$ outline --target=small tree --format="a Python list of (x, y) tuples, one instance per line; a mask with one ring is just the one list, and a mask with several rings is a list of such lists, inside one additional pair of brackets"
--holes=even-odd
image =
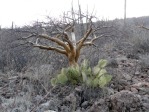
[[(64, 55), (68, 58), (69, 64), (71, 66), (76, 66), (78, 65), (78, 61), (80, 54), (82, 48), (88, 46), (94, 45), (95, 47), (94, 41), (99, 38), (105, 36), (104, 34), (97, 36), (95, 34), (96, 31), (101, 29), (101, 27), (96, 27), (93, 22), (93, 19), (97, 19), (93, 16), (88, 14), (86, 15), (82, 13), (77, 13), (73, 11), (73, 7), (71, 11), (63, 14), (62, 18), (59, 20), (53, 19), (49, 17), (48, 16), (49, 22), (45, 23), (42, 23), (42, 29), (43, 29), (42, 33), (30, 33), (30, 35), (26, 37), (23, 37), (23, 40), (24, 39), (34, 47), (36, 47), (42, 49), (55, 51)], [(84, 21), (83, 25), (84, 27), (83, 31), (85, 32), (81, 32), (81, 36), (83, 34), (83, 36), (81, 37), (76, 36), (76, 33), (79, 31), (78, 26), (82, 25), (82, 21)], [(45, 29), (50, 29), (50, 31), (49, 31)], [(45, 42), (43, 45), (43, 41)], [(92, 39), (91, 37), (92, 35)]]

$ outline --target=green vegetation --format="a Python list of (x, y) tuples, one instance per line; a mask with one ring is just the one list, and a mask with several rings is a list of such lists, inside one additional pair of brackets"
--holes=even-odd
[(62, 84), (63, 85), (68, 83), (75, 84), (84, 84), (90, 87), (101, 87), (101, 88), (108, 84), (111, 81), (112, 77), (112, 76), (108, 74), (105, 68), (105, 67), (107, 64), (107, 60), (101, 59), (95, 67), (91, 69), (90, 65), (89, 67), (89, 62), (86, 60), (85, 59), (79, 68), (79, 66), (75, 67), (62, 68), (61, 73), (60, 71), (60, 75), (59, 73), (55, 78), (51, 79), (51, 84), (54, 86), (58, 84)]

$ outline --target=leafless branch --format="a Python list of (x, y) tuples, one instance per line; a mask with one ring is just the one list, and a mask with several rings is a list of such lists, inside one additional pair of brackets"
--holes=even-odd
[(49, 46), (40, 45), (32, 42), (30, 41), (27, 42), (32, 45), (34, 47), (36, 47), (42, 49), (49, 50), (53, 50), (58, 52), (62, 54), (65, 54), (66, 56), (66, 51), (63, 49), (53, 47)]
[(142, 25), (137, 27), (142, 28), (144, 29), (149, 30), (149, 28), (146, 27)]
[(94, 41), (102, 37), (107, 37), (111, 35), (107, 35), (103, 34), (97, 37), (94, 33), (94, 38), (91, 39), (86, 42), (84, 42), (83, 46), (91, 45), (96, 46), (94, 43)]

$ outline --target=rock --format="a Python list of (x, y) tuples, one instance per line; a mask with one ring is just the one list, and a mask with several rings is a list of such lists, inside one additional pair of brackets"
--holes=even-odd
[(57, 109), (59, 105), (59, 101), (56, 99), (52, 99), (46, 102), (47, 103), (43, 103), (39, 106), (38, 110), (44, 111), (47, 110), (57, 110)]
[(11, 112), (24, 112), (22, 110), (18, 108), (14, 108), (14, 110), (13, 108)]
[(149, 104), (149, 99), (145, 94), (142, 98), (142, 102), (147, 103)]
[[(77, 99), (75, 95), (73, 94), (75, 93), (70, 93), (70, 95), (66, 96), (63, 101), (64, 106), (67, 106), (67, 110), (66, 108), (61, 109), (65, 112), (67, 112), (68, 109), (68, 112), (73, 111), (76, 109)], [(66, 109), (66, 110), (65, 111), (65, 109)]]
[(76, 93), (82, 93), (83, 91), (81, 86), (79, 86), (75, 88)]
[(83, 112), (79, 109), (78, 109), (74, 112)]
[(149, 95), (144, 95), (144, 98), (145, 96), (148, 100), (149, 99)]
[(141, 87), (139, 89), (138, 87), (139, 93), (139, 94), (146, 95), (144, 94), (149, 94), (149, 88)]
[(139, 83), (140, 82), (137, 78), (133, 77), (132, 80), (133, 83)]
[(135, 75), (139, 76), (141, 74), (139, 73), (141, 72), (137, 71), (136, 70)]
[(121, 91), (113, 95), (109, 96), (109, 98), (99, 100), (99, 101), (94, 103), (92, 107), (91, 105), (91, 108), (86, 111), (88, 112), (99, 112), (100, 109), (100, 112), (144, 112), (144, 110), (142, 108), (142, 103), (140, 95), (136, 95), (135, 93), (125, 90), (124, 90), (122, 91)]
[(149, 110), (149, 103), (143, 103), (143, 107), (145, 110)]
[(81, 106), (82, 107), (85, 109), (86, 108), (89, 106), (89, 102), (87, 101), (86, 101), (82, 103)]
[(128, 59), (126, 58), (128, 57), (123, 56), (122, 56), (115, 59), (119, 62), (125, 63)]
[(100, 100), (94, 103), (93, 106), (90, 106), (92, 107), (85, 111), (88, 112), (100, 112), (98, 111), (103, 112), (109, 112), (109, 108), (108, 107), (106, 104), (106, 103), (104, 99), (100, 99)]
[(126, 80), (130, 81), (132, 78), (129, 74), (125, 74), (122, 76), (124, 76)]
[(42, 100), (44, 98), (42, 96), (38, 95), (34, 98), (33, 97), (33, 102), (36, 103)]
[(115, 94), (110, 96), (111, 107), (114, 112), (129, 112), (127, 111), (134, 112), (143, 112), (141, 109), (141, 101), (139, 96), (129, 91), (124, 90), (122, 91), (121, 91)]
[(128, 54), (126, 57), (130, 59), (137, 59), (138, 61), (139, 57), (139, 56), (135, 54)]
[(117, 60), (113, 59), (108, 59), (108, 62), (107, 67), (118, 68), (118, 64)]
[(0, 96), (0, 106), (4, 101), (5, 103), (6, 99), (4, 97)]
[(48, 111), (43, 111), (46, 112), (57, 112), (52, 110), (46, 110)]
[(131, 92), (136, 93), (138, 93), (138, 90), (135, 88), (131, 87), (130, 91), (131, 89)]
[(14, 96), (14, 93), (8, 92), (6, 93), (2, 93), (1, 95), (7, 99), (8, 99)]
[(115, 91), (114, 90), (114, 89), (107, 87), (105, 87), (104, 89), (105, 91), (105, 95), (106, 93), (109, 97), (109, 95), (113, 95)]
[(125, 90), (131, 91), (131, 88), (129, 86), (125, 86)]
[(66, 96), (65, 100), (68, 101), (72, 102), (76, 102), (76, 98), (74, 94), (72, 93), (68, 96)]
[(134, 63), (127, 63), (127, 66), (130, 67), (134, 67), (135, 66)]
[[(73, 112), (74, 110), (70, 109), (68, 106), (61, 106), (61, 111), (60, 112)], [(59, 111), (58, 111), (59, 112)]]
[(126, 86), (129, 85), (129, 81), (128, 83), (127, 80), (123, 79), (119, 79), (118, 83), (122, 86)]
[(134, 84), (133, 83), (132, 87), (140, 88), (141, 87), (145, 87), (149, 88), (149, 83), (147, 82), (139, 82)]
[(142, 97), (142, 103), (143, 101), (142, 106), (144, 110), (144, 112), (148, 112), (149, 108), (149, 98), (145, 95), (143, 96)]

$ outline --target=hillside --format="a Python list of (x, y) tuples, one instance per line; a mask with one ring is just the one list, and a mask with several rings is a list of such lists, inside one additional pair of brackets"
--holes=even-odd
[[(106, 68), (108, 72), (112, 75), (112, 80), (106, 87), (102, 88), (92, 88), (82, 85), (66, 85), (64, 86), (60, 85), (53, 87), (50, 82), (51, 78), (58, 74), (62, 67), (68, 67), (68, 60), (64, 57), (54, 52), (41, 50), (37, 48), (33, 48), (20, 39), (20, 37), (26, 36), (26, 32), (19, 32), (24, 30), (36, 31), (41, 32), (41, 26), (36, 24), (29, 26), (25, 26), (21, 28), (17, 28), (3, 29), (0, 30), (0, 71), (0, 104), (1, 112), (73, 112), (140, 112), (149, 112), (149, 43), (148, 35), (149, 37), (149, 31), (137, 26), (144, 25), (145, 27), (149, 27), (149, 17), (142, 17), (138, 18), (128, 18), (124, 27), (123, 20), (103, 21), (99, 21), (94, 25), (109, 26), (113, 27), (101, 30), (96, 34), (101, 34), (105, 32), (111, 36), (99, 38), (95, 43), (98, 47), (92, 47), (83, 49), (79, 61), (79, 65), (84, 59), (88, 59), (91, 67), (95, 66), (98, 62), (99, 59), (104, 59), (108, 60), (108, 64)], [(77, 34), (80, 35), (79, 29)], [(47, 30), (51, 28), (48, 26)]]

